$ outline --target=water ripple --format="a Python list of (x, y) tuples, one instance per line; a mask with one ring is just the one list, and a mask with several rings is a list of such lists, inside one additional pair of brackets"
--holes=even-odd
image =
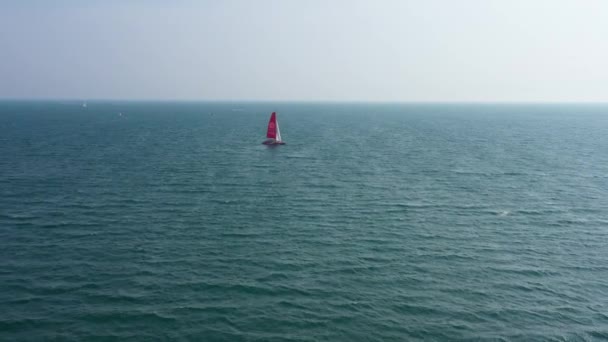
[[(290, 144), (273, 150), (259, 144), (268, 104), (244, 104), (232, 112), (233, 104), (91, 103), (86, 116), (68, 104), (46, 103), (42, 106), (26, 103), (0, 103), (0, 175), (0, 340), (29, 340), (386, 341), (482, 340), (487, 341), (588, 341), (608, 339), (608, 230), (608, 155), (604, 114), (576, 106), (577, 117), (566, 115), (562, 107), (539, 107), (481, 106), (285, 104), (281, 125)], [(129, 119), (116, 120), (117, 105)], [(231, 144), (220, 143), (229, 131)]]

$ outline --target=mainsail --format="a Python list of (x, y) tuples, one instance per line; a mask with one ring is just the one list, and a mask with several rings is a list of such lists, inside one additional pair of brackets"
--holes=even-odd
[(268, 125), (267, 134), (267, 138), (278, 140), (280, 140), (280, 134), (278, 131), (278, 127), (276, 119), (276, 114), (274, 111), (271, 115)]

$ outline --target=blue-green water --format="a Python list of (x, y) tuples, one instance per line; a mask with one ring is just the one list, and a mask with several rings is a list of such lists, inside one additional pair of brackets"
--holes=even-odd
[[(608, 337), (608, 105), (436, 105), (240, 103), (171, 103), (89, 102), (86, 108), (75, 102), (1, 102), (0, 113), (0, 340), (115, 340), (272, 341), (538, 340), (594, 340)], [(270, 111), (277, 111), (285, 146), (272, 148), (261, 145)]]

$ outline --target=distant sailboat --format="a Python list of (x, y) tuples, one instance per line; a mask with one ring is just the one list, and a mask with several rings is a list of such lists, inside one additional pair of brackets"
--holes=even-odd
[(267, 139), (262, 144), (269, 145), (283, 145), (286, 143), (281, 140), (280, 130), (276, 116), (276, 112), (272, 112), (268, 125), (267, 132)]
[(87, 102), (85, 102), (87, 101), (83, 102), (82, 106), (83, 108), (87, 108)]

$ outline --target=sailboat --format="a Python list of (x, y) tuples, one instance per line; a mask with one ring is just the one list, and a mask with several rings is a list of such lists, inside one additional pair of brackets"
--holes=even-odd
[(280, 130), (276, 116), (276, 112), (272, 112), (268, 125), (267, 132), (267, 139), (261, 144), (270, 145), (283, 145), (286, 143), (281, 140)]

